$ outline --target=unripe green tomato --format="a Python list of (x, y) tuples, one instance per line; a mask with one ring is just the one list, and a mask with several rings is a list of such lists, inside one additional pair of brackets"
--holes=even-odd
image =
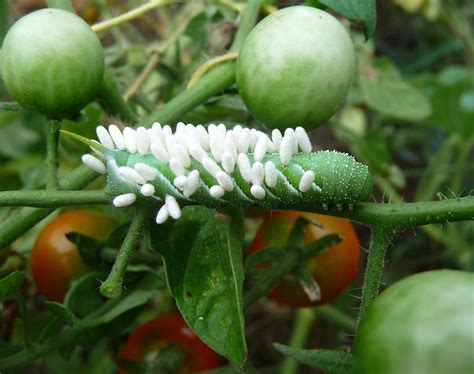
[(447, 270), (435, 270), (412, 275), (394, 284), (381, 294), (367, 310), (360, 323), (354, 344), (354, 374), (360, 374), (474, 374), (474, 274), (470, 272)]
[(24, 108), (42, 113), (52, 118), (62, 118), (75, 114), (94, 98), (103, 80), (104, 68), (104, 57), (102, 47), (96, 35), (80, 17), (62, 10), (49, 8), (36, 11), (23, 17), (13, 25), (7, 34), (3, 43), (2, 66), (2, 74), (7, 88), (14, 99), (20, 103)]
[(238, 57), (236, 78), (242, 97), (250, 112), (256, 118), (272, 128), (285, 128), (289, 126), (300, 125), (308, 129), (312, 129), (324, 123), (340, 108), (346, 96), (355, 71), (355, 56), (352, 42), (346, 30), (338, 20), (326, 12), (315, 8), (303, 6), (294, 6), (277, 11), (264, 19), (252, 30), (245, 42)]

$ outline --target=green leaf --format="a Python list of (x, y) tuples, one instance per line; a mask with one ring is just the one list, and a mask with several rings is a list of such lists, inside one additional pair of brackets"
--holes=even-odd
[(304, 236), (306, 232), (307, 225), (310, 224), (314, 225), (320, 228), (323, 228), (323, 224), (315, 219), (311, 217), (305, 216), (300, 216), (295, 222), (290, 232), (289, 237), (287, 242), (289, 246), (294, 246), (302, 244)]
[(97, 310), (103, 303), (102, 298), (98, 290), (100, 284), (99, 279), (102, 279), (100, 273), (96, 272), (88, 273), (74, 280), (73, 281), (65, 297), (64, 304), (73, 314), (80, 318), (83, 318)]
[(467, 79), (448, 85), (442, 85), (437, 88), (432, 95), (431, 100), (433, 111), (432, 115), (428, 122), (436, 126), (441, 127), (452, 133), (457, 133), (464, 137), (471, 137), (474, 133), (474, 85)]
[(346, 352), (333, 350), (315, 349), (304, 349), (294, 348), (281, 344), (275, 343), (274, 346), (276, 350), (283, 354), (293, 358), (297, 361), (315, 368), (321, 369), (325, 372), (337, 374), (348, 374), (352, 372), (352, 355)]
[(0, 303), (10, 299), (14, 299), (19, 295), (21, 286), (23, 282), (24, 277), (24, 273), (19, 271), (15, 271), (0, 280)]
[(423, 93), (403, 79), (400, 73), (394, 65), (388, 59), (379, 59), (374, 66), (364, 66), (360, 69), (359, 82), (364, 99), (371, 108), (383, 114), (396, 118), (411, 121), (418, 121), (428, 117), (431, 113), (431, 105), (428, 99)]
[(65, 322), (69, 325), (73, 325), (75, 321), (75, 317), (73, 313), (64, 305), (60, 303), (56, 302), (46, 301), (46, 305), (48, 309), (51, 313)]
[(319, 0), (322, 4), (326, 5), (352, 21), (362, 22), (365, 30), (366, 37), (370, 37), (374, 34), (376, 25), (376, 4), (375, 0)]
[(66, 234), (67, 238), (76, 245), (79, 251), (80, 256), (82, 260), (86, 265), (93, 266), (97, 266), (101, 263), (100, 254), (100, 250), (103, 246), (102, 243), (88, 236), (75, 232), (70, 232)]
[(160, 252), (164, 258), (169, 288), (175, 298), (179, 309), (190, 326), (199, 337), (214, 350), (241, 366), (245, 364), (247, 353), (244, 331), (244, 322), (242, 302), (243, 272), (242, 250), (243, 236), (243, 224), (241, 212), (234, 214), (232, 218), (220, 214), (201, 206), (189, 206), (184, 209), (182, 217), (171, 226), (165, 242), (161, 230), (150, 231), (151, 246)]

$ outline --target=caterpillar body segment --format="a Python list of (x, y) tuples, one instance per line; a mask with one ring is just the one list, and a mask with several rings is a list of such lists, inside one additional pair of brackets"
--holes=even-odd
[[(169, 217), (180, 217), (179, 204), (201, 204), (212, 208), (230, 206), (244, 208), (251, 206), (272, 209), (291, 206), (322, 206), (335, 205), (339, 208), (369, 199), (372, 194), (372, 177), (366, 166), (358, 162), (350, 155), (334, 151), (322, 151), (311, 153), (309, 139), (302, 128), (297, 128), (298, 142), (293, 131), (286, 131), (282, 138), (274, 136), (281, 144), (274, 144), (266, 134), (255, 130), (246, 131), (240, 127), (235, 130), (225, 130), (224, 126), (209, 126), (209, 133), (203, 128), (199, 130), (192, 125), (178, 125), (175, 134), (156, 124), (151, 129), (123, 130), (123, 141), (117, 134), (117, 127), (112, 127), (114, 136), (106, 137), (103, 126), (99, 131), (103, 144), (87, 141), (105, 161), (108, 187), (113, 196), (128, 196), (117, 200), (121, 206), (132, 200), (129, 194), (135, 194), (137, 203), (154, 203), (161, 206), (156, 222), (162, 223)], [(83, 162), (97, 170), (102, 169), (97, 163), (101, 160), (84, 157)], [(113, 139), (118, 137), (120, 145), (114, 146)], [(123, 150), (123, 143), (129, 145)], [(209, 144), (206, 150), (201, 146)], [(226, 147), (221, 143), (224, 138)], [(249, 147), (242, 143), (249, 142)], [(243, 134), (250, 138), (245, 140)], [(247, 149), (246, 153), (238, 152)]]

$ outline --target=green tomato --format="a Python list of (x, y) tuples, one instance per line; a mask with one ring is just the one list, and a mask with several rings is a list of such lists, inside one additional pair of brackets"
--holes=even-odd
[(465, 374), (474, 374), (474, 273), (449, 270), (438, 270), (420, 273), (401, 280), (382, 293), (368, 309), (362, 320), (356, 337), (354, 351), (354, 374), (444, 374), (448, 373)]
[(352, 42), (346, 30), (338, 20), (329, 14), (319, 9), (303, 6), (294, 6), (277, 11), (264, 19), (252, 30), (245, 42), (238, 57), (236, 78), (242, 97), (250, 112), (256, 118), (272, 128), (284, 128), (295, 125), (300, 125), (310, 130), (324, 123), (340, 108), (346, 96), (355, 71), (355, 56)]
[(79, 17), (71, 13), (57, 9), (42, 9), (24, 16), (12, 26), (6, 36), (3, 44), (2, 65), (3, 78), (7, 88), (13, 98), (17, 101), (26, 109), (42, 113), (52, 118), (61, 118), (75, 114), (94, 98), (103, 80), (104, 68), (104, 57), (102, 47), (96, 35), (86, 23)]

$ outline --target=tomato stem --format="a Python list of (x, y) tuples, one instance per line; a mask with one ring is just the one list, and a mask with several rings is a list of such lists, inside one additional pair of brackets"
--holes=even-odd
[(325, 304), (327, 305), (319, 306), (315, 309), (317, 314), (326, 320), (341, 328), (349, 333), (354, 334), (357, 328), (357, 321), (334, 306), (330, 304)]
[(31, 191), (25, 190), (19, 191), (6, 191), (0, 192), (0, 206), (18, 206), (41, 207), (45, 207), (49, 208), (67, 206), (83, 206), (101, 204), (110, 204), (112, 200), (112, 196), (105, 191), (101, 190), (77, 191), (53, 191), (35, 190)]
[(146, 208), (139, 207), (133, 219), (126, 237), (121, 247), (111, 271), (108, 277), (102, 284), (100, 288), (100, 291), (103, 296), (110, 298), (116, 298), (120, 296), (122, 292), (122, 285), (126, 270), (142, 232), (147, 212)]
[[(0, 223), (0, 249), (5, 247), (22, 235), (35, 225), (54, 211), (54, 208), (24, 208), (17, 213), (12, 215), (6, 220)], [(83, 188), (95, 179), (96, 179), (98, 174), (84, 165), (83, 165), (70, 173), (59, 182), (59, 186), (61, 190), (75, 190)]]
[(18, 302), (20, 306), (21, 314), (23, 320), (24, 336), (25, 347), (29, 350), (30, 350), (32, 346), (31, 342), (30, 327), (30, 321), (28, 308), (25, 300), (23, 296), (20, 294), (17, 298)]
[(389, 230), (379, 227), (372, 228), (371, 236), (371, 240), (364, 279), (363, 283), (361, 303), (359, 311), (358, 324), (369, 306), (377, 296), (379, 292), (380, 283), (382, 278), (385, 261), (385, 254), (392, 238), (396, 232), (395, 230)]
[(104, 107), (110, 114), (117, 115), (124, 121), (130, 124), (136, 124), (138, 120), (136, 115), (126, 101), (122, 97), (118, 85), (114, 76), (110, 73), (106, 71), (104, 75), (104, 80), (99, 90), (98, 94), (98, 98), (100, 102)]
[[(311, 327), (315, 321), (316, 317), (314, 311), (310, 308), (302, 308), (297, 310), (295, 318), (295, 322), (289, 346), (293, 348), (303, 348), (309, 335)], [(297, 373), (299, 363), (290, 356), (286, 356), (283, 362), (280, 373), (283, 374), (292, 374)]]
[(49, 190), (57, 190), (59, 186), (58, 181), (57, 174), (57, 170), (59, 165), (58, 160), (58, 146), (59, 138), (60, 122), (56, 120), (50, 120), (48, 125), (47, 142), (46, 167), (47, 165), (47, 183), (46, 188)]

